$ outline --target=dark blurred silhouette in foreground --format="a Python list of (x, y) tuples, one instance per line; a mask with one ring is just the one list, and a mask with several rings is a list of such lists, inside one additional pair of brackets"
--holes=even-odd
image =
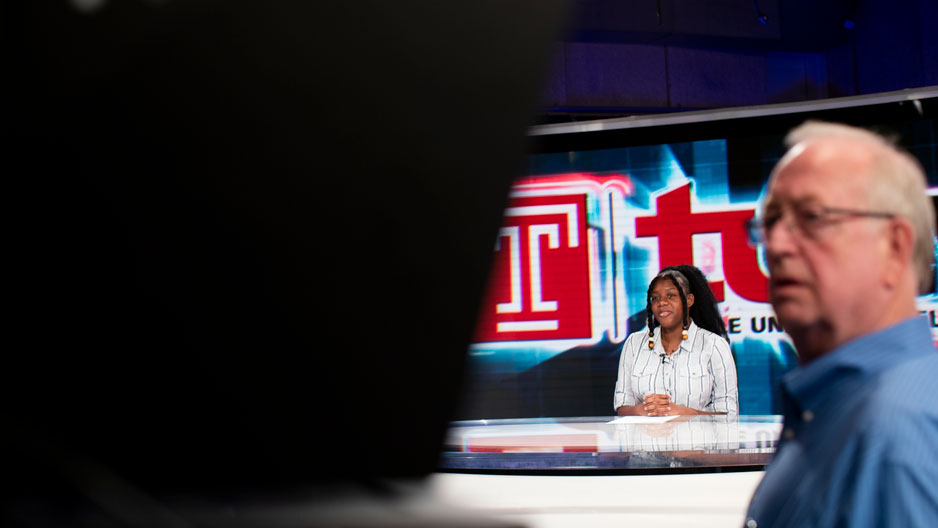
[(9, 56), (4, 134), (10, 217), (8, 257), (12, 313), (3, 369), (3, 513), (20, 524), (197, 524), (179, 504), (242, 505), (314, 497), (335, 507), (346, 490), (380, 490), (387, 478), (416, 482), (434, 470), (443, 434), (459, 397), (463, 365), (508, 188), (524, 163), (525, 133), (564, 13), (563, 2), (246, 2), (198, 1), (104, 2), (7, 2), (2, 18)]

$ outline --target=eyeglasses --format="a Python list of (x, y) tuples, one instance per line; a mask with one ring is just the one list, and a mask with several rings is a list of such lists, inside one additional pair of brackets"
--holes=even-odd
[[(819, 229), (844, 219), (836, 217), (864, 217), (890, 219), (897, 215), (891, 213), (859, 210), (843, 208), (828, 207), (815, 204), (795, 204), (790, 207), (792, 218), (787, 225), (789, 230), (795, 229), (800, 235), (809, 238), (816, 238)], [(750, 243), (760, 245), (765, 243), (766, 235), (783, 217), (783, 208), (774, 208), (766, 212), (761, 219), (753, 218), (746, 225)]]

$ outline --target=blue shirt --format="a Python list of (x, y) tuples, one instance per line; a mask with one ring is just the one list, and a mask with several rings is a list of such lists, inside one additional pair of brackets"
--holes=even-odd
[(926, 319), (918, 316), (876, 333), (863, 336), (787, 374), (782, 381), (784, 427), (778, 449), (750, 503), (746, 524), (749, 528), (785, 526), (885, 526), (889, 527), (938, 526), (938, 358)]

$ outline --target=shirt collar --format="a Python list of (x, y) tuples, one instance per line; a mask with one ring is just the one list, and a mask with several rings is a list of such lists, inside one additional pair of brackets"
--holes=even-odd
[(783, 377), (782, 384), (788, 395), (796, 401), (802, 409), (810, 409), (827, 397), (827, 390), (831, 385), (831, 380), (841, 374), (851, 373), (863, 377), (874, 377), (900, 363), (935, 351), (928, 322), (924, 317), (912, 317), (885, 329), (859, 337), (822, 356), (810, 363), (797, 368)]
[[(691, 318), (687, 329), (688, 335), (688, 339), (684, 340), (682, 339), (678, 349), (674, 353), (679, 353), (682, 349), (687, 352), (691, 352), (694, 340), (699, 328)], [(661, 338), (661, 326), (659, 325), (654, 328), (654, 336), (656, 353), (663, 354), (664, 352), (663, 344)]]
[(691, 352), (695, 337), (699, 329), (699, 327), (690, 319), (689, 325), (687, 329), (688, 339), (681, 341), (679, 348), (683, 349), (688, 352)]

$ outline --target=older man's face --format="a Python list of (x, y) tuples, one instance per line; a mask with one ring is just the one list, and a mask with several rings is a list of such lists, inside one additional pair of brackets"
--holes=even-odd
[(860, 335), (870, 310), (874, 310), (869, 286), (876, 281), (882, 262), (879, 258), (883, 242), (883, 222), (873, 218), (827, 213), (831, 209), (868, 210), (869, 171), (871, 158), (860, 146), (848, 140), (824, 138), (794, 149), (777, 174), (768, 194), (763, 213), (766, 223), (766, 254), (770, 275), (770, 300), (780, 322), (790, 332), (820, 329), (840, 341)]

